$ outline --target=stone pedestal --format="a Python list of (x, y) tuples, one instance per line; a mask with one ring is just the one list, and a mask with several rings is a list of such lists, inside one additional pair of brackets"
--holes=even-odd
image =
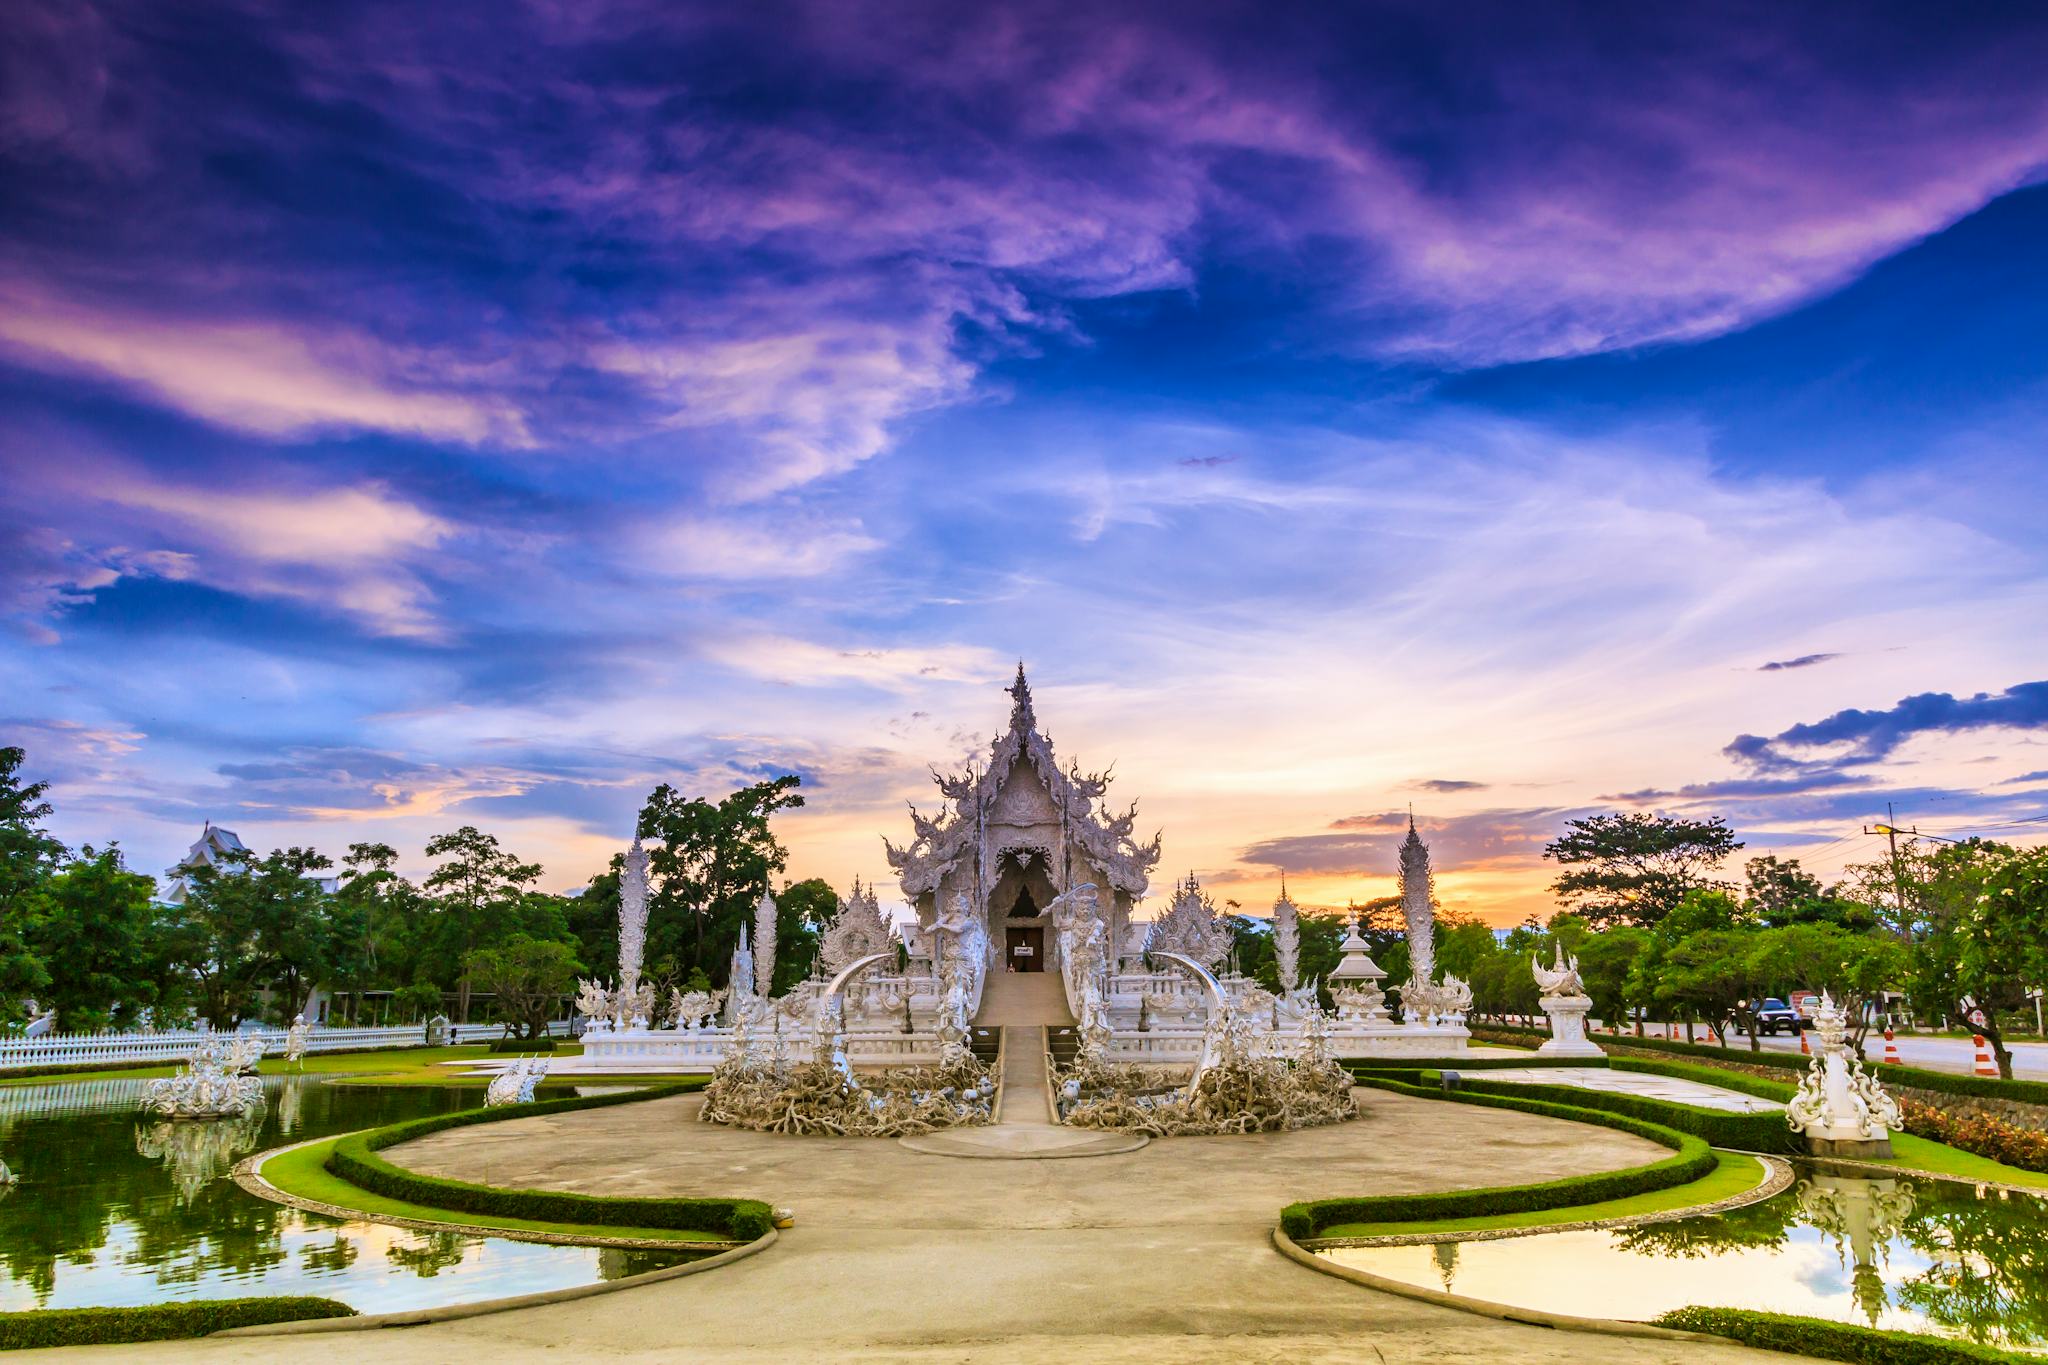
[(1809, 1131), (1806, 1136), (1810, 1154), (1816, 1157), (1832, 1157), (1850, 1159), (1890, 1158), (1894, 1155), (1889, 1136), (1874, 1139), (1857, 1136), (1826, 1138)]
[(1549, 1019), (1552, 1037), (1537, 1049), (1542, 1055), (1575, 1057), (1603, 1057), (1603, 1051), (1586, 1037), (1584, 1020), (1593, 1003), (1589, 997), (1582, 995), (1566, 996), (1544, 996), (1539, 1003)]

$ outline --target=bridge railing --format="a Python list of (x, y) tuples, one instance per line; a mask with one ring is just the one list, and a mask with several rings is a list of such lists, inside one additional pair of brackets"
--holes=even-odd
[[(184, 1061), (204, 1040), (226, 1036), (199, 1029), (173, 1029), (125, 1032), (46, 1034), (37, 1037), (0, 1039), (0, 1073), (63, 1066), (88, 1066), (118, 1063), (151, 1064)], [(425, 1046), (428, 1041), (426, 1024), (370, 1027), (311, 1027), (307, 1034), (307, 1053)], [(504, 1035), (503, 1024), (448, 1025), (448, 1043), (486, 1042)], [(281, 1055), (286, 1045), (287, 1030), (280, 1027), (251, 1027), (238, 1032), (264, 1038), (267, 1056)], [(556, 1021), (549, 1026), (552, 1035), (567, 1036), (568, 1021)]]

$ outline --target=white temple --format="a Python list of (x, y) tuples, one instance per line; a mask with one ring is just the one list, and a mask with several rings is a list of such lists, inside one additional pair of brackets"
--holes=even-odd
[[(883, 846), (917, 922), (907, 928), (899, 964), (898, 939), (871, 886), (856, 884), (822, 937), (819, 977), (772, 998), (775, 903), (766, 897), (737, 949), (727, 990), (683, 996), (654, 1009), (637, 981), (644, 922), (644, 879), (628, 875), (622, 909), (620, 991), (585, 981), (579, 1007), (590, 1021), (583, 1058), (558, 1063), (555, 1072), (708, 1071), (733, 1054), (827, 1055), (853, 1066), (928, 1065), (966, 1046), (975, 1024), (1073, 1028), (1083, 1050), (1111, 1060), (1194, 1066), (1205, 1056), (1204, 1037), (1218, 1012), (1253, 1020), (1274, 1041), (1312, 1030), (1334, 1057), (1456, 1056), (1466, 1048), (1468, 988), (1429, 977), (1434, 918), (1426, 851), (1412, 826), (1402, 856), (1412, 960), (1424, 966), (1403, 995), (1403, 1022), (1372, 1002), (1329, 1015), (1318, 1005), (1319, 982), (1298, 980), (1298, 908), (1284, 892), (1275, 907), (1276, 948), (1284, 960), (1280, 995), (1223, 968), (1233, 939), (1229, 927), (1192, 875), (1175, 885), (1169, 905), (1150, 922), (1133, 920), (1160, 855), (1161, 839), (1135, 840), (1136, 806), (1115, 814), (1102, 805), (1110, 779), (1060, 764), (1038, 723), (1029, 686), (1020, 664), (1007, 728), (992, 743), (985, 766), (934, 778), (946, 806), (930, 819), (913, 808), (911, 841)], [(1350, 952), (1339, 983), (1346, 997), (1379, 969)]]

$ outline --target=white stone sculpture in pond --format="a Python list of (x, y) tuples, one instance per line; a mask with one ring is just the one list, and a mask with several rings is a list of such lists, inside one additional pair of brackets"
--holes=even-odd
[(251, 1035), (238, 1035), (230, 1044), (208, 1037), (193, 1052), (184, 1070), (172, 1077), (148, 1082), (141, 1106), (145, 1112), (173, 1119), (208, 1119), (240, 1117), (262, 1103), (262, 1085), (252, 1073), (265, 1048), (262, 1038)]
[(488, 1086), (485, 1099), (485, 1107), (500, 1107), (533, 1102), (537, 1087), (550, 1069), (550, 1060), (542, 1056), (517, 1059), (507, 1066)]
[(1891, 1156), (1890, 1132), (1902, 1123), (1899, 1107), (1867, 1071), (1847, 1041), (1845, 1015), (1825, 990), (1813, 1020), (1821, 1041), (1795, 1096), (1786, 1106), (1789, 1126), (1805, 1135), (1812, 1150), (1822, 1156), (1864, 1157)]
[(287, 1032), (285, 1044), (284, 1061), (302, 1071), (309, 1038), (309, 1028), (303, 1014), (298, 1014)]

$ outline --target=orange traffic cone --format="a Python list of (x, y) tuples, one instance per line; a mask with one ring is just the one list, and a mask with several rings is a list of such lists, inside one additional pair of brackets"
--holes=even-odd
[(1987, 1042), (1982, 1034), (1972, 1035), (1976, 1051), (1974, 1069), (1974, 1074), (1981, 1077), (1997, 1078), (2000, 1074), (1996, 1064), (1990, 1054)]
[(1802, 1055), (1811, 1055), (1810, 1046), (1805, 1029), (1799, 1030), (1800, 1048)]
[(1888, 1026), (1883, 1032), (1884, 1043), (1883, 1056), (1884, 1063), (1891, 1065), (1900, 1065), (1901, 1061), (1896, 1044), (1893, 1029)]

